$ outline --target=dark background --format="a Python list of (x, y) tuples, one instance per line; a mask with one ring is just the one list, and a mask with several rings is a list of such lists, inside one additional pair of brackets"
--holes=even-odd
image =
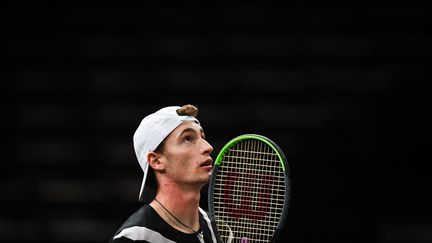
[[(107, 242), (124, 220), (141, 205), (137, 201), (142, 174), (133, 151), (132, 136), (141, 119), (146, 115), (168, 105), (196, 104), (200, 109), (199, 118), (217, 154), (223, 144), (233, 137), (245, 133), (257, 133), (269, 137), (281, 146), (289, 160), (292, 176), (292, 199), (283, 237), (286, 242), (375, 242), (386, 243), (409, 242), (432, 242), (432, 215), (430, 193), (430, 125), (428, 99), (430, 90), (424, 85), (429, 76), (432, 53), (429, 9), (422, 2), (312, 2), (277, 4), (247, 2), (242, 4), (222, 3), (203, 5), (196, 2), (186, 3), (99, 2), (85, 3), (60, 1), (56, 3), (18, 2), (3, 3), (0, 14), (3, 48), (1, 56), (3, 78), (2, 115), (0, 198), (0, 242)], [(207, 209), (205, 193), (202, 206)]]

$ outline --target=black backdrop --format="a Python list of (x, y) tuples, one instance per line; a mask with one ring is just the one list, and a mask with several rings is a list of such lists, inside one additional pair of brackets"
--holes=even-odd
[[(216, 3), (212, 5), (166, 3), (118, 2), (109, 1), (86, 3), (69, 2), (45, 3), (15, 1), (1, 6), (3, 41), (2, 61), (5, 93), (2, 97), (2, 120), (0, 198), (0, 242), (106, 242), (125, 219), (140, 206), (137, 200), (142, 173), (133, 153), (132, 135), (144, 115), (168, 105), (196, 104), (200, 109), (199, 118), (217, 154), (223, 144), (233, 137), (245, 133), (258, 133), (269, 137), (281, 146), (289, 159), (293, 185), (291, 205), (283, 237), (288, 242), (432, 242), (432, 217), (430, 194), (429, 144), (430, 134), (427, 99), (429, 92), (424, 83), (429, 75), (432, 53), (429, 9), (420, 2), (331, 3), (315, 2), (284, 4), (245, 3), (241, 4)], [(202, 207), (207, 208), (204, 188)]]

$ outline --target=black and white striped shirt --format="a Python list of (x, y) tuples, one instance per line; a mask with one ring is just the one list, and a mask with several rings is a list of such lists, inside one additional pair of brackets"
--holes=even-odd
[(149, 205), (145, 204), (128, 219), (120, 228), (110, 240), (111, 243), (130, 242), (161, 243), (172, 243), (177, 242), (181, 243), (185, 242), (190, 243), (194, 242), (199, 243), (219, 243), (214, 222), (210, 220), (209, 216), (203, 209), (199, 208), (199, 219), (202, 232), (203, 232), (202, 237), (196, 234), (190, 234), (184, 233), (175, 229), (162, 219), (156, 211)]

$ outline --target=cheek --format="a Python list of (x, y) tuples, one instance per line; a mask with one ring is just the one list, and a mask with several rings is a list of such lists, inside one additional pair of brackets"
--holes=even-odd
[(174, 157), (176, 158), (174, 159), (172, 159), (167, 162), (166, 170), (170, 175), (175, 177), (182, 174), (186, 174), (189, 173), (188, 170), (188, 161), (182, 157), (178, 155)]
[(195, 167), (195, 165), (193, 159), (193, 154), (189, 153), (188, 151), (184, 151), (176, 150), (166, 154), (166, 171), (173, 176), (182, 175), (182, 177), (186, 176), (192, 172)]

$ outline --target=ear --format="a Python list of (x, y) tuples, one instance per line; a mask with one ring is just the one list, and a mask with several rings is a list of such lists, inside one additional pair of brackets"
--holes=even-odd
[(161, 157), (164, 155), (154, 152), (148, 152), (147, 157), (147, 161), (148, 161), (150, 166), (156, 171), (161, 171), (164, 169), (164, 165), (162, 162)]

